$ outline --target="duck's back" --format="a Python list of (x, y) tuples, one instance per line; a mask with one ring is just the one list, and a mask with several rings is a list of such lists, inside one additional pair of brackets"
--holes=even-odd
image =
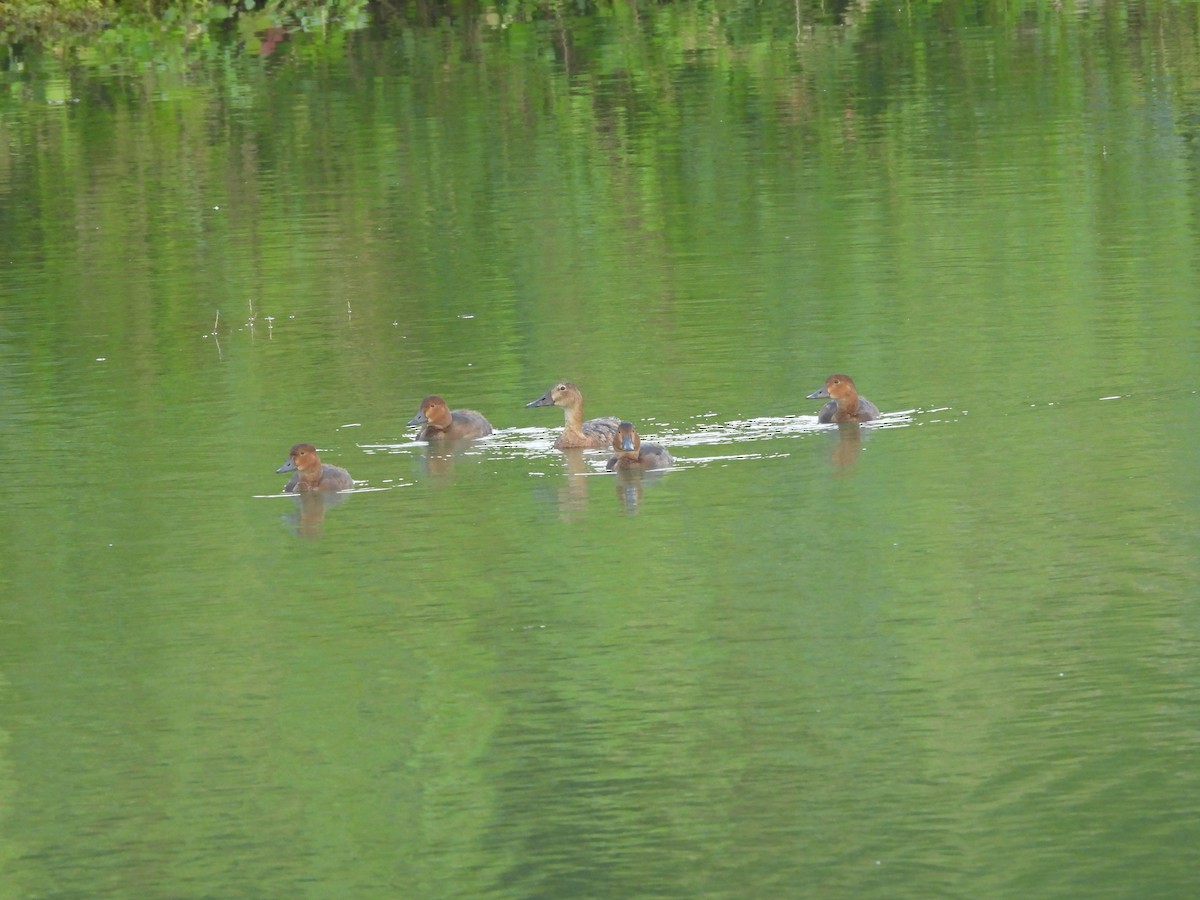
[(819, 409), (818, 418), (819, 424), (828, 424), (834, 422), (834, 418), (838, 410), (837, 400), (830, 400)]
[(664, 468), (673, 465), (673, 459), (668, 450), (660, 445), (643, 443), (639, 455), (644, 468)]
[(451, 412), (452, 421), (449, 427), (440, 429), (431, 424), (422, 429), (417, 440), (437, 440), (441, 439), (460, 440), (481, 437), (489, 435), (493, 432), (493, 428), (486, 418), (476, 410), (468, 409), (458, 409)]
[(607, 471), (613, 471), (627, 469), (650, 469), (670, 467), (673, 463), (673, 459), (668, 451), (662, 446), (649, 443), (641, 443), (639, 452), (635, 457), (632, 452), (618, 453), (610, 457), (606, 465)]
[(862, 422), (871, 421), (880, 417), (880, 412), (877, 406), (865, 398), (860, 396), (858, 400), (858, 409), (853, 413), (840, 413), (837, 400), (829, 400), (820, 410), (818, 416), (818, 422), (824, 424), (846, 422)]
[(315, 490), (336, 491), (348, 489), (353, 486), (353, 480), (346, 469), (330, 464), (322, 464), (322, 474), (321, 481)]
[(303, 479), (301, 472), (295, 472), (282, 490), (286, 493), (300, 493), (314, 491), (336, 491), (350, 489), (353, 485), (353, 481), (347, 470), (330, 464), (322, 464), (322, 472), (320, 481), (315, 484)]
[(855, 420), (860, 422), (873, 420), (879, 418), (881, 414), (877, 406), (867, 399), (860, 397), (858, 415)]
[(603, 449), (611, 446), (613, 437), (619, 429), (621, 420), (615, 417), (603, 417), (588, 420), (583, 423), (578, 433), (568, 431), (563, 433), (555, 443), (556, 449)]

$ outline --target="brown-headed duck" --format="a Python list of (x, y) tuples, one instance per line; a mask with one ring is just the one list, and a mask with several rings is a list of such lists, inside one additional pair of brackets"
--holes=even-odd
[(350, 475), (345, 469), (329, 464), (322, 464), (317, 451), (313, 445), (306, 443), (299, 443), (291, 448), (288, 460), (276, 471), (280, 474), (291, 472), (295, 473), (284, 488), (284, 492), (329, 491), (337, 491), (349, 489), (354, 485)]
[(615, 417), (598, 418), (584, 421), (582, 408), (583, 398), (579, 388), (572, 382), (560, 382), (548, 390), (539, 398), (526, 404), (526, 408), (549, 406), (556, 406), (564, 409), (565, 429), (553, 445), (557, 449), (609, 448), (621, 421)]
[(827, 378), (823, 388), (807, 396), (807, 399), (831, 398), (821, 409), (818, 414), (819, 423), (867, 422), (880, 417), (879, 409), (871, 402), (858, 394), (854, 382), (849, 376), (842, 374), (833, 374)]
[(424, 398), (416, 415), (408, 422), (408, 426), (424, 425), (416, 439), (425, 441), (446, 440), (466, 440), (490, 435), (493, 430), (491, 425), (481, 413), (470, 409), (458, 409), (451, 411), (446, 403), (440, 396), (431, 395)]
[(631, 423), (622, 421), (612, 439), (612, 449), (616, 452), (609, 459), (606, 466), (607, 471), (638, 468), (645, 469), (662, 468), (672, 466), (673, 460), (669, 452), (661, 446), (649, 443), (642, 443), (640, 437)]

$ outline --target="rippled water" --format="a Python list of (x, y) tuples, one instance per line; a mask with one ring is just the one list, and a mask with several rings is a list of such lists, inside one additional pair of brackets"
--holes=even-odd
[[(1186, 896), (1195, 885), (1197, 633), (1197, 273), (1189, 74), (1197, 70), (1184, 22), (1168, 20), (1164, 45), (1133, 24), (1066, 17), (987, 27), (854, 20), (796, 36), (770, 17), (709, 28), (700, 5), (649, 10), (641, 24), (599, 17), (572, 23), (573, 49), (522, 23), (468, 40), (452, 28), (358, 35), (335, 47), (297, 34), (274, 60), (221, 56), (179, 83), (135, 67), (62, 76), (79, 104), (42, 104), (34, 77), (0, 103), (9, 133), (0, 196), (0, 425), (7, 543), (0, 560), (0, 869), (7, 896), (703, 897)], [(558, 378), (581, 384), (587, 416), (623, 416), (677, 459), (668, 471), (608, 475), (605, 451), (555, 452), (562, 411), (524, 407)], [(497, 432), (467, 446), (427, 447), (404, 424), (430, 392), (487, 414)], [(332, 499), (283, 497), (277, 468), (300, 440), (355, 476), (357, 489)], [(885, 416), (863, 427), (818, 426), (810, 394), (833, 371), (848, 371)]]

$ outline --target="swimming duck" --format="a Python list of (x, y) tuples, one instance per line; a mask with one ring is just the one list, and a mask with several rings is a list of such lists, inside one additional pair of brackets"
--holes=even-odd
[(565, 429), (554, 444), (555, 449), (596, 448), (608, 448), (621, 422), (615, 417), (598, 418), (584, 421), (582, 409), (583, 399), (579, 388), (572, 382), (559, 382), (539, 398), (526, 404), (526, 408), (549, 406), (557, 406), (564, 409)]
[(424, 398), (417, 413), (407, 424), (411, 426), (424, 425), (416, 439), (426, 441), (471, 439), (492, 434), (492, 427), (485, 417), (477, 411), (469, 409), (458, 409), (451, 411), (441, 396), (431, 395)]
[(345, 469), (329, 464), (322, 464), (317, 451), (313, 445), (306, 443), (299, 443), (291, 448), (288, 460), (276, 472), (280, 474), (291, 472), (295, 473), (284, 488), (284, 492), (329, 491), (338, 491), (348, 489), (353, 486), (352, 478)]
[(612, 449), (616, 452), (609, 459), (606, 466), (607, 471), (637, 468), (647, 469), (669, 467), (674, 461), (666, 449), (659, 445), (642, 442), (633, 425), (628, 422), (621, 422), (617, 431), (612, 437)]
[(821, 409), (818, 414), (818, 421), (823, 424), (849, 422), (865, 422), (879, 418), (880, 414), (879, 409), (871, 402), (858, 394), (854, 382), (849, 376), (842, 374), (833, 374), (827, 378), (823, 388), (807, 396), (808, 399), (832, 398)]

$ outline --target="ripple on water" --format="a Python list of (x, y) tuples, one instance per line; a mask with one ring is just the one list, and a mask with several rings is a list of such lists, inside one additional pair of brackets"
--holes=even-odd
[[(815, 416), (758, 417), (706, 423), (709, 414), (694, 418), (699, 426), (676, 428), (666, 423), (640, 434), (645, 441), (663, 444), (672, 450), (676, 460), (671, 470), (735, 461), (778, 459), (790, 455), (783, 450), (726, 452), (726, 448), (742, 447), (745, 443), (794, 438), (837, 431), (838, 426), (818, 423)], [(360, 449), (370, 455), (415, 455), (422, 452), (441, 451), (436, 455), (450, 459), (471, 459), (559, 461), (564, 454), (552, 446), (561, 430), (556, 428), (518, 427), (497, 430), (486, 437), (444, 448), (434, 448), (424, 442), (411, 440), (394, 443), (358, 444)], [(963, 415), (944, 407), (927, 410), (912, 409), (886, 413), (881, 419), (861, 426), (866, 430), (878, 430), (949, 421)], [(578, 465), (570, 475), (608, 475), (605, 465), (608, 455), (608, 449), (578, 451)], [(710, 447), (715, 451), (706, 455), (678, 455), (679, 448), (696, 449)], [(529, 474), (543, 476), (551, 472), (538, 470)], [(919, 423), (917, 417), (936, 415)]]

